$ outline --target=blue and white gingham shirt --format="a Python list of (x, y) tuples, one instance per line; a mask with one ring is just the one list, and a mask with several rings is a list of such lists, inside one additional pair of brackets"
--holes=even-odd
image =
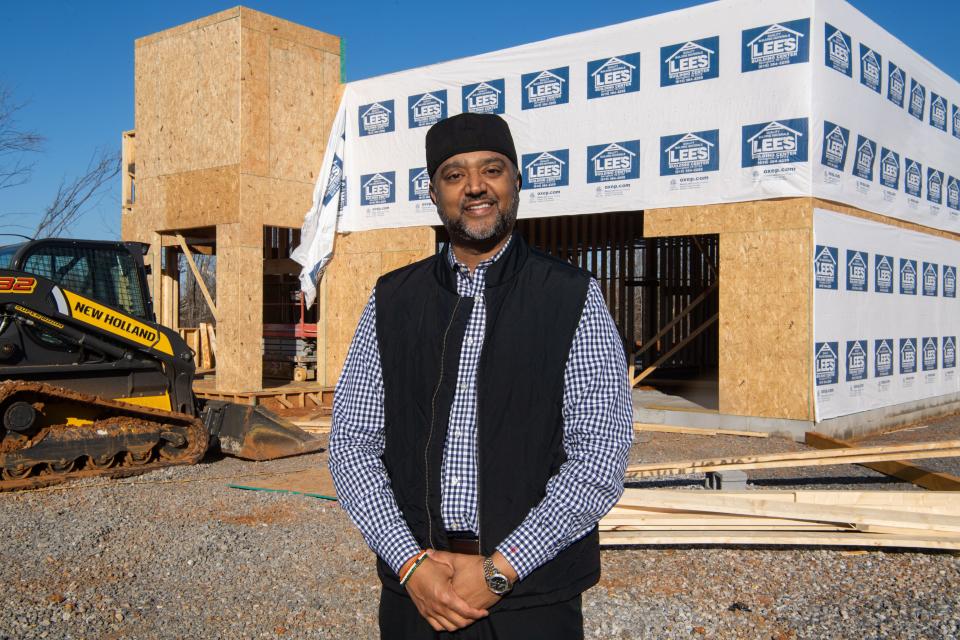
[[(563, 445), (568, 459), (548, 482), (545, 497), (510, 535), (496, 546), (522, 579), (589, 531), (621, 496), (628, 452), (632, 442), (632, 403), (621, 342), (596, 280), (591, 280), (581, 318), (573, 340), (565, 369), (563, 411), (564, 422)], [(370, 546), (396, 573), (420, 548), (398, 508), (382, 459), (384, 448), (383, 382), (376, 332), (375, 291), (363, 312), (335, 392), (329, 463), (340, 501)], [(448, 262), (458, 275), (458, 294), (475, 298), (462, 345), (457, 384), (451, 409), (441, 473), (441, 513), (446, 530), (478, 532), (476, 434), (476, 374), (485, 335), (486, 311), (484, 301), (485, 278), (488, 268), (504, 253), (509, 243), (497, 255), (480, 263), (472, 274), (447, 251)]]

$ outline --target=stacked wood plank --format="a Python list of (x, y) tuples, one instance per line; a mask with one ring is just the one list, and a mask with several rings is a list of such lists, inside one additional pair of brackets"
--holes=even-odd
[(743, 491), (651, 490), (627, 489), (619, 502), (600, 522), (600, 541), (603, 546), (687, 545), (793, 545), (887, 547), (960, 550), (960, 492), (886, 491)]
[(818, 466), (844, 464), (860, 464), (865, 463), (960, 456), (960, 440), (871, 447), (856, 447), (826, 450), (804, 451), (758, 455), (631, 465), (626, 470), (627, 478), (657, 477), (715, 471)]

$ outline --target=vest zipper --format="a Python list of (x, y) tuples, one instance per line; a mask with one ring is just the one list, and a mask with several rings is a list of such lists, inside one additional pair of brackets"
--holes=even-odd
[(430, 476), (429, 451), (435, 424), (435, 418), (436, 402), (444, 376), (445, 356), (448, 335), (454, 321), (462, 296), (459, 296), (443, 335), (439, 376), (431, 401), (431, 416), (430, 427), (424, 453), (425, 467), (425, 502), (428, 524), (428, 540), (430, 548), (435, 548), (432, 526), (432, 520), (429, 503), (429, 481)]

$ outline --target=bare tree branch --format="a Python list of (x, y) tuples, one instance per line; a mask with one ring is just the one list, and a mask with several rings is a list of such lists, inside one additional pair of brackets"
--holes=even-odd
[(117, 150), (98, 149), (92, 156), (85, 173), (69, 183), (62, 181), (51, 203), (46, 209), (34, 233), (35, 237), (57, 237), (69, 229), (70, 225), (75, 222), (88, 210), (96, 206), (104, 196), (104, 187), (119, 173), (121, 165), (121, 152)]
[(34, 163), (28, 160), (29, 154), (40, 152), (44, 141), (42, 136), (34, 132), (20, 129), (16, 120), (16, 113), (24, 107), (24, 103), (15, 103), (12, 94), (8, 88), (0, 86), (0, 189), (13, 187), (26, 183), (30, 179)]

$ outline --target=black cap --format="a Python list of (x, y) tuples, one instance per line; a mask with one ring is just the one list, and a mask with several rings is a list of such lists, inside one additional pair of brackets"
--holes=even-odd
[(509, 127), (505, 120), (496, 114), (468, 113), (459, 114), (436, 123), (427, 131), (425, 144), (426, 150), (427, 169), (431, 178), (442, 163), (456, 154), (478, 151), (492, 151), (500, 153), (508, 158), (517, 166), (517, 155)]

